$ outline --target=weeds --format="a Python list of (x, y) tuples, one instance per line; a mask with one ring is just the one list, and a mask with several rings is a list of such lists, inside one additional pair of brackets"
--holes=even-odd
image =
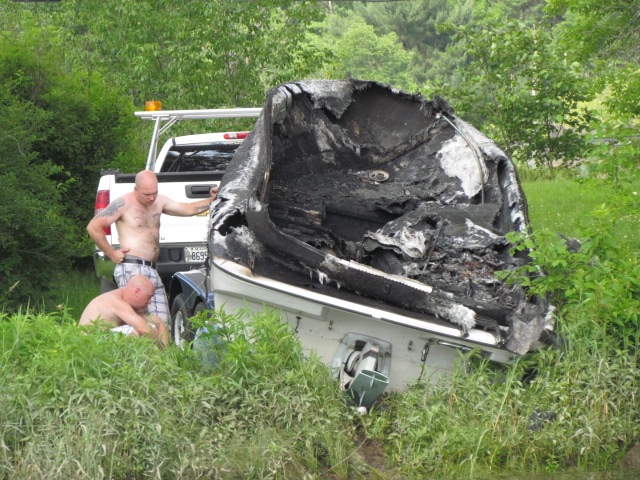
[[(195, 350), (172, 348), (161, 352), (147, 338), (130, 338), (97, 330), (84, 335), (61, 311), (53, 315), (26, 313), (0, 317), (0, 478), (357, 478), (375, 474), (377, 478), (464, 478), (511, 472), (544, 473), (607, 468), (617, 463), (622, 452), (640, 438), (640, 428), (635, 421), (638, 405), (636, 386), (640, 380), (636, 363), (604, 330), (586, 332), (569, 316), (560, 331), (571, 348), (541, 351), (520, 359), (513, 367), (500, 369), (471, 352), (462, 357), (452, 377), (435, 385), (418, 383), (405, 391), (387, 395), (383, 403), (367, 416), (358, 416), (342, 398), (328, 369), (318, 359), (305, 357), (293, 333), (281, 323), (275, 311), (247, 318), (218, 311), (202, 315), (202, 325), (217, 326), (210, 329), (215, 357), (198, 356)], [(385, 454), (385, 471), (366, 468), (367, 459), (355, 454), (363, 439), (377, 439)]]
[[(390, 464), (399, 466), (402, 478), (473, 478), (484, 475), (526, 472), (536, 473), (606, 468), (620, 459), (615, 450), (621, 445), (632, 445), (640, 433), (640, 429), (634, 420), (638, 406), (635, 390), (640, 374), (627, 355), (620, 355), (613, 363), (596, 348), (580, 349), (567, 351), (547, 350), (516, 364), (501, 382), (489, 364), (481, 364), (472, 372), (459, 370), (449, 382), (436, 385), (419, 384), (404, 393), (391, 396), (375, 421), (365, 427), (384, 441)], [(539, 374), (532, 380), (525, 383), (526, 372), (534, 364)], [(616, 383), (616, 378), (625, 378), (624, 384)]]
[[(162, 353), (144, 338), (129, 338), (99, 331), (83, 334), (76, 326), (49, 316), (28, 313), (2, 318), (0, 325), (2, 352), (0, 367), (1, 433), (0, 478), (221, 478), (244, 478), (248, 471), (255, 478), (301, 478), (305, 475), (318, 476), (349, 448), (351, 428), (335, 383), (328, 381), (327, 369), (317, 361), (304, 359), (274, 316), (259, 318), (250, 335), (251, 342), (228, 342), (230, 364), (209, 374), (189, 351), (172, 348)], [(331, 473), (337, 478), (348, 478), (349, 463)], [(239, 320), (226, 316), (227, 327), (240, 331)], [(275, 369), (269, 367), (280, 354), (289, 359)]]
[(638, 255), (640, 243), (636, 237), (621, 235), (619, 226), (637, 222), (639, 202), (635, 196), (623, 195), (610, 205), (602, 204), (592, 212), (590, 225), (579, 230), (580, 243), (573, 249), (561, 238), (545, 232), (530, 235), (518, 234), (508, 235), (516, 251), (526, 251), (533, 262), (512, 271), (501, 272), (497, 275), (504, 279), (527, 287), (532, 294), (551, 295), (561, 311), (597, 337), (601, 332), (619, 340), (619, 347), (634, 355), (640, 339), (640, 317), (638, 313), (640, 305), (640, 265)]

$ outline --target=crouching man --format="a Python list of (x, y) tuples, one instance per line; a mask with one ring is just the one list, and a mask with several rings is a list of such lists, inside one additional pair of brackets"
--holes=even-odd
[(142, 275), (135, 275), (123, 287), (100, 295), (92, 300), (84, 310), (79, 321), (79, 325), (90, 325), (97, 321), (102, 322), (114, 331), (123, 333), (127, 335), (134, 335), (147, 336), (153, 339), (160, 348), (166, 348), (169, 343), (169, 334), (165, 324), (157, 315), (149, 315), (149, 321), (145, 315), (144, 311), (152, 299), (155, 289), (153, 283), (146, 277)]

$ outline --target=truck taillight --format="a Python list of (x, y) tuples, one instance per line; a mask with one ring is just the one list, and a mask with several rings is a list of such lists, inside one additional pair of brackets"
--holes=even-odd
[[(110, 202), (110, 194), (109, 190), (99, 190), (97, 193), (95, 203), (94, 211), (94, 215), (96, 215), (106, 208)], [(111, 235), (111, 227), (109, 226), (104, 229), (106, 235)]]
[(229, 133), (224, 133), (223, 136), (226, 139), (245, 139), (248, 135), (249, 132), (227, 132)]

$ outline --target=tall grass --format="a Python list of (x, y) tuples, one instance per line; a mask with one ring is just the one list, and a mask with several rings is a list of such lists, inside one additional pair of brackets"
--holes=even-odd
[[(238, 324), (228, 345), (224, 366), (212, 374), (201, 366), (190, 350), (183, 351), (175, 347), (160, 352), (148, 339), (126, 337), (96, 330), (83, 333), (68, 317), (26, 313), (0, 317), (0, 478), (14, 479), (35, 478), (125, 478), (324, 478), (327, 471), (334, 478), (349, 478), (349, 462), (343, 462), (351, 450), (349, 414), (324, 364), (303, 357), (291, 331), (284, 331), (277, 315), (265, 315), (255, 321), (251, 333)], [(234, 324), (236, 318), (224, 316), (225, 324)], [(279, 338), (277, 350), (270, 342)]]
[(64, 306), (69, 314), (74, 317), (79, 318), (87, 304), (95, 297), (100, 294), (100, 287), (99, 280), (94, 271), (75, 271), (68, 279), (60, 296), (60, 302), (58, 305)]
[[(491, 478), (495, 474), (591, 471), (615, 468), (625, 450), (640, 438), (637, 391), (640, 375), (634, 360), (618, 350), (603, 330), (588, 337), (570, 325), (564, 332), (572, 348), (542, 351), (521, 359), (515, 366), (499, 370), (473, 353), (461, 358), (456, 372), (445, 382), (435, 385), (421, 384), (389, 396), (368, 415), (358, 416), (344, 399), (326, 366), (314, 358), (305, 358), (294, 333), (273, 313), (251, 317), (249, 327), (238, 316), (216, 312), (218, 363), (202, 365), (193, 350), (158, 350), (149, 339), (126, 337), (96, 330), (83, 331), (63, 312), (50, 315), (23, 313), (0, 318), (0, 478), (121, 479), (144, 478), (220, 478), (343, 479), (350, 478), (411, 479), (434, 478)], [(371, 459), (358, 453), (364, 438), (378, 443), (385, 455), (384, 465), (370, 465)]]
[[(547, 474), (571, 471), (593, 471), (612, 470), (619, 462), (623, 451), (640, 439), (640, 427), (637, 421), (638, 404), (637, 391), (640, 374), (633, 360), (626, 355), (613, 355), (599, 342), (588, 343), (568, 331), (572, 348), (563, 351), (548, 350), (521, 361), (498, 378), (487, 363), (471, 371), (459, 372), (449, 382), (434, 386), (422, 385), (392, 397), (378, 418), (367, 417), (369, 434), (385, 438), (389, 463), (396, 465), (402, 478), (491, 478), (495, 475), (509, 473)], [(537, 374), (531, 378), (532, 366)]]
[[(78, 319), (86, 306), (92, 299), (100, 293), (100, 284), (95, 272), (83, 270), (70, 271), (72, 272), (65, 276), (63, 283), (57, 283), (52, 280), (51, 290), (44, 295), (36, 296), (31, 297), (28, 304), (23, 306), (23, 309), (42, 312), (64, 311)], [(0, 292), (0, 312), (3, 311), (3, 299), (11, 292)], [(20, 288), (20, 282), (16, 282), (15, 288)], [(14, 310), (7, 307), (5, 310)]]

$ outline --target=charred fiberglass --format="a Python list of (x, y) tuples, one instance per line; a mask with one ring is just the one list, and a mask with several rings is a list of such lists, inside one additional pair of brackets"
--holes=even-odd
[(464, 338), (471, 329), (491, 332), (500, 348), (523, 355), (552, 329), (551, 307), (546, 299), (528, 296), (523, 288), (506, 284), (496, 278), (495, 271), (511, 269), (528, 261), (526, 256), (513, 256), (505, 233), (527, 229), (527, 206), (513, 163), (495, 143), (456, 115), (443, 99), (428, 100), (375, 82), (314, 80), (288, 83), (272, 89), (252, 133), (237, 151), (221, 183), (218, 206), (213, 213), (209, 242), (211, 257), (240, 263), (255, 274), (336, 298), (402, 313), (419, 321), (455, 326)]

